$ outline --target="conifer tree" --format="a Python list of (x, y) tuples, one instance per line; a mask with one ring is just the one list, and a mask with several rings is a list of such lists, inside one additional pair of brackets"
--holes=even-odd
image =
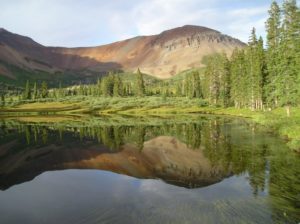
[(204, 83), (206, 83), (208, 90), (208, 95), (209, 101), (211, 105), (217, 105), (228, 106), (230, 102), (230, 84), (229, 63), (227, 58), (225, 54), (216, 54), (206, 58), (206, 64), (207, 66), (205, 72), (205, 78), (208, 80)]
[(257, 69), (258, 75), (256, 80), (257, 86), (255, 97), (256, 101), (255, 102), (255, 108), (258, 109), (263, 109), (264, 105), (264, 104), (266, 101), (265, 84), (266, 86), (266, 59), (264, 45), (263, 39), (260, 35), (257, 45), (257, 53), (256, 51), (257, 57)]
[(143, 78), (143, 74), (141, 73), (139, 68), (138, 67), (136, 78), (136, 95), (140, 97), (143, 97), (145, 94), (145, 87)]
[(65, 96), (65, 93), (63, 87), (62, 89), (62, 84), (60, 81), (58, 91), (58, 97), (60, 98)]
[(34, 99), (37, 99), (38, 96), (37, 83), (35, 82), (33, 87), (32, 98), (32, 99), (36, 100)]
[(118, 97), (122, 95), (122, 82), (119, 76), (120, 75), (116, 75), (114, 76), (113, 91), (113, 95), (114, 97)]
[(217, 105), (219, 99), (220, 89), (220, 81), (217, 67), (218, 63), (218, 60), (216, 55), (214, 55), (207, 58), (207, 63), (205, 73), (206, 77), (208, 80), (209, 97), (209, 101), (210, 105)]
[(197, 71), (193, 72), (193, 82), (194, 86), (193, 84), (194, 92), (194, 97), (198, 98), (202, 97), (202, 93), (201, 89), (200, 78), (198, 70), (197, 72), (195, 72)]
[(277, 91), (277, 84), (280, 71), (279, 68), (280, 54), (279, 49), (281, 33), (281, 15), (280, 8), (276, 1), (273, 1), (269, 10), (269, 17), (266, 23), (267, 40), (266, 45), (267, 45), (266, 60), (267, 71), (266, 82), (265, 88), (264, 88), (266, 100), (268, 106), (277, 106), (279, 97), (279, 91)]
[(188, 74), (185, 79), (185, 83), (186, 89), (185, 87), (186, 93), (186, 97), (190, 98), (190, 99), (194, 97), (194, 86), (193, 79), (192, 75), (194, 74)]
[(31, 93), (29, 80), (27, 80), (26, 82), (23, 98), (25, 100), (27, 100), (31, 98)]
[(41, 85), (41, 96), (42, 98), (46, 98), (48, 95), (48, 86), (46, 82), (44, 80)]
[(175, 95), (178, 97), (182, 96), (182, 85), (179, 81), (176, 85)]
[(279, 101), (280, 105), (285, 106), (287, 112), (287, 116), (290, 116), (290, 108), (292, 105), (296, 105), (299, 98), (299, 91), (300, 93), (299, 84), (299, 63), (299, 47), (300, 30), (299, 17), (299, 8), (298, 8), (295, 0), (286, 0), (283, 4), (283, 16), (282, 31), (280, 47), (281, 60), (280, 61), (280, 76), (278, 80), (276, 88), (278, 88), (280, 97)]
[(84, 87), (81, 82), (80, 82), (78, 90), (78, 95), (84, 95)]
[(249, 84), (249, 93), (248, 97), (249, 99), (248, 104), (252, 110), (261, 109), (263, 104), (263, 88), (264, 70), (263, 72), (264, 66), (264, 57), (263, 42), (261, 37), (259, 40), (257, 40), (255, 28), (253, 28), (251, 34), (249, 42), (249, 46), (246, 52), (247, 62), (248, 80), (247, 80)]
[(100, 78), (97, 80), (97, 84), (96, 87), (97, 91), (96, 92), (99, 97), (102, 93), (101, 83), (101, 79)]
[(1, 102), (0, 100), (0, 106), (3, 107), (5, 106), (5, 96), (3, 92), (1, 95), (1, 100), (0, 98)]
[(108, 76), (104, 77), (101, 81), (101, 91), (103, 95), (103, 96), (108, 97), (106, 96), (111, 96), (113, 95), (114, 81), (114, 76), (112, 72), (109, 72)]
[(223, 53), (219, 55), (218, 60), (218, 64), (220, 65), (216, 66), (219, 68), (220, 84), (220, 105), (223, 105), (221, 106), (226, 107), (230, 105), (230, 68), (229, 61), (225, 53)]
[(249, 91), (250, 96), (249, 94), (247, 97), (250, 101), (248, 103), (252, 110), (254, 110), (255, 93), (256, 85), (257, 71), (256, 62), (257, 64), (256, 52), (257, 40), (255, 28), (253, 28), (249, 39), (249, 44), (248, 42), (249, 47), (246, 52), (247, 62), (248, 79)]

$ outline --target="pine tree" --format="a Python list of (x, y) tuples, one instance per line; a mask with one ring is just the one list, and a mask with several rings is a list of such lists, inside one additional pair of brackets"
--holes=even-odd
[(257, 75), (258, 75), (256, 80), (257, 84), (257, 89), (255, 97), (256, 99), (256, 106), (255, 104), (256, 109), (263, 109), (264, 105), (264, 102), (266, 102), (266, 92), (265, 94), (266, 78), (266, 54), (264, 48), (264, 44), (263, 39), (260, 35), (257, 46), (257, 73), (258, 71)]
[(229, 61), (225, 53), (221, 53), (218, 58), (218, 62), (219, 66), (218, 65), (219, 70), (220, 82), (220, 105), (223, 105), (221, 106), (226, 107), (230, 105), (230, 66)]
[(62, 89), (62, 84), (60, 81), (58, 91), (58, 97), (61, 98), (65, 96), (65, 93), (63, 87)]
[(176, 86), (175, 95), (178, 97), (182, 96), (182, 86), (181, 82), (177, 82), (179, 83), (176, 83)]
[(136, 95), (140, 97), (143, 97), (145, 94), (145, 87), (143, 78), (143, 74), (140, 71), (140, 69), (137, 70), (136, 81)]
[(186, 75), (185, 80), (185, 96), (191, 99), (194, 97), (195, 93), (194, 85), (193, 80), (193, 73)]
[(29, 80), (27, 80), (26, 82), (23, 98), (25, 100), (27, 100), (31, 98), (31, 93)]
[(130, 83), (132, 82), (128, 83), (124, 86), (126, 86), (126, 90), (124, 91), (126, 91), (125, 95), (128, 96), (132, 96), (133, 92), (132, 94), (132, 83)]
[(110, 95), (109, 90), (109, 79), (106, 77), (104, 77), (101, 82), (101, 91), (104, 97), (106, 97)]
[(202, 96), (202, 92), (201, 89), (200, 78), (198, 70), (197, 72), (193, 72), (193, 80), (194, 86), (193, 84), (194, 92), (194, 97), (199, 98), (203, 97)]
[(220, 79), (217, 66), (218, 66), (218, 60), (217, 55), (214, 55), (207, 57), (207, 66), (205, 72), (206, 77), (208, 80), (207, 85), (208, 83), (209, 101), (210, 105), (217, 105), (219, 100), (220, 88)]
[(100, 78), (97, 80), (97, 84), (96, 87), (97, 91), (96, 92), (99, 97), (102, 93), (101, 83), (101, 79)]
[(210, 56), (206, 58), (206, 62), (207, 66), (205, 72), (205, 80), (206, 78), (205, 84), (207, 89), (209, 101), (211, 105), (220, 105), (225, 107), (230, 105), (230, 79), (229, 66), (229, 62), (226, 55), (224, 53), (222, 54), (217, 54)]
[(37, 99), (38, 95), (37, 84), (35, 81), (33, 88), (32, 99), (35, 99), (33, 100)]
[(0, 100), (0, 106), (3, 107), (5, 106), (5, 96), (3, 92), (1, 95), (1, 100), (0, 98), (1, 102)]
[(122, 82), (119, 76), (120, 75), (115, 75), (114, 78), (113, 94), (114, 97), (118, 97), (122, 95)]
[(84, 95), (84, 87), (81, 82), (80, 82), (78, 90), (78, 95)]
[(42, 98), (46, 98), (48, 95), (48, 86), (46, 82), (44, 81), (43, 80), (41, 87), (41, 96)]
[(287, 112), (287, 116), (290, 116), (290, 106), (297, 104), (299, 97), (299, 69), (298, 61), (300, 51), (299, 50), (299, 36), (300, 31), (299, 16), (299, 8), (297, 8), (296, 0), (286, 0), (283, 4), (283, 16), (282, 31), (280, 47), (281, 60), (280, 61), (280, 76), (278, 80), (276, 88), (278, 88), (280, 97), (279, 100), (280, 105), (285, 106)]
[(109, 72), (108, 76), (104, 77), (101, 81), (101, 91), (103, 95), (104, 96), (106, 97), (111, 96), (113, 95), (114, 81), (114, 76), (112, 72)]
[(263, 90), (264, 70), (263, 72), (264, 66), (264, 57), (263, 42), (261, 37), (259, 40), (257, 40), (255, 28), (253, 28), (250, 38), (249, 42), (249, 46), (246, 52), (247, 64), (247, 71), (249, 87), (249, 93), (248, 97), (249, 99), (248, 104), (252, 110), (261, 109), (262, 109), (263, 101)]
[(256, 80), (257, 76), (256, 63), (257, 63), (256, 52), (257, 40), (255, 28), (253, 28), (249, 39), (249, 44), (248, 42), (249, 47), (246, 54), (247, 60), (248, 79), (249, 81), (250, 95), (248, 96), (250, 100), (248, 103), (253, 111), (254, 109), (255, 96), (256, 84), (257, 86)]
[(279, 78), (279, 72), (280, 74), (279, 68), (280, 54), (279, 50), (281, 30), (281, 15), (280, 8), (275, 0), (273, 1), (270, 8), (269, 13), (269, 17), (266, 23), (267, 40), (266, 45), (267, 45), (266, 60), (267, 72), (265, 90), (264, 88), (266, 100), (269, 106), (278, 106), (279, 92), (277, 89)]

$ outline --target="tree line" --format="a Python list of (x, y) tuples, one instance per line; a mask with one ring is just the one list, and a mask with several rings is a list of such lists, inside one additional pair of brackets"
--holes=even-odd
[(275, 0), (271, 5), (269, 12), (269, 17), (266, 23), (266, 28), (267, 36), (265, 49), (262, 37), (257, 37), (254, 27), (251, 33), (247, 47), (243, 49), (236, 49), (229, 58), (224, 54), (213, 55), (206, 59), (206, 76), (208, 84), (208, 97), (210, 105), (217, 105), (228, 106), (233, 105), (237, 108), (250, 108), (254, 110), (269, 108), (273, 108), (285, 106), (287, 110), (288, 117), (290, 113), (290, 107), (299, 105), (300, 97), (300, 11), (295, 0), (285, 0), (281, 8)]
[(145, 95), (145, 88), (143, 75), (138, 68), (136, 75), (136, 83), (131, 83), (123, 82), (119, 74), (111, 72), (106, 76), (99, 78), (96, 84), (92, 84), (86, 85), (81, 84), (74, 86), (66, 87), (62, 87), (62, 84), (60, 83), (58, 88), (48, 89), (48, 84), (44, 81), (39, 85), (36, 81), (32, 84), (28, 79), (23, 90), (23, 94), (18, 94), (20, 100), (34, 100), (42, 98), (59, 98), (67, 96), (97, 96), (110, 97), (133, 96), (139, 96), (141, 97)]

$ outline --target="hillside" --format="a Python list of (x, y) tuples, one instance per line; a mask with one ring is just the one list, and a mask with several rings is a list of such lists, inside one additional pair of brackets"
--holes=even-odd
[(50, 74), (76, 74), (82, 78), (102, 74), (108, 71), (113, 70), (134, 71), (139, 67), (143, 72), (159, 78), (169, 78), (182, 71), (192, 68), (202, 66), (201, 61), (204, 56), (218, 52), (224, 52), (230, 55), (234, 48), (241, 48), (246, 45), (238, 40), (223, 34), (215, 30), (199, 26), (186, 25), (185, 26), (165, 31), (157, 35), (147, 36), (140, 36), (106, 45), (93, 47), (66, 48), (62, 47), (47, 47), (42, 45), (27, 37), (12, 33), (4, 29), (0, 29), (0, 74), (8, 79), (18, 79), (15, 73), (10, 67), (17, 68), (30, 72), (37, 72), (41, 71)]

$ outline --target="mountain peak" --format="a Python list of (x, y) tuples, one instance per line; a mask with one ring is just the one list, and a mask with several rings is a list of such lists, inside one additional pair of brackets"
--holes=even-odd
[(178, 27), (164, 31), (157, 36), (169, 37), (167, 38), (173, 38), (189, 36), (193, 36), (199, 34), (204, 34), (211, 33), (220, 34), (220, 32), (206, 27), (193, 25), (183, 25), (185, 26)]
[(220, 33), (220, 32), (203, 26), (191, 25), (184, 25), (184, 26), (173, 28), (162, 32), (161, 34), (170, 33), (179, 34), (183, 35), (184, 34), (191, 34), (202, 33), (211, 32)]
[(9, 32), (3, 28), (0, 27), (0, 32)]

